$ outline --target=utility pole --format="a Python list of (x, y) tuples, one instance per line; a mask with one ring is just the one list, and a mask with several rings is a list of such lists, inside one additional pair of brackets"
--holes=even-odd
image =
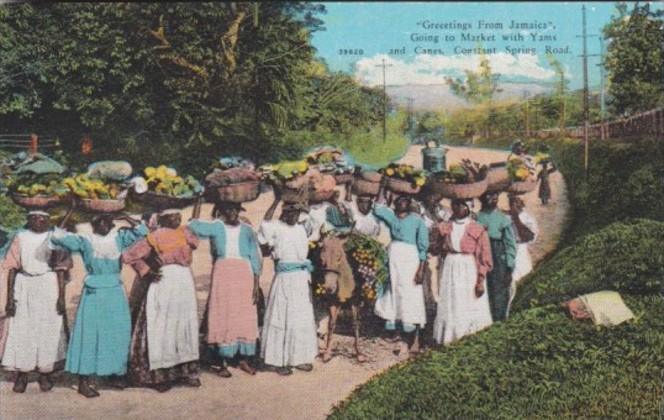
[(605, 87), (605, 65), (604, 60), (605, 50), (604, 41), (603, 37), (599, 37), (600, 45), (600, 62), (598, 65), (600, 68), (600, 106), (601, 128), (600, 132), (602, 141), (607, 137), (604, 124), (606, 119)]
[(387, 106), (386, 83), (386, 67), (391, 67), (391, 64), (386, 64), (384, 59), (382, 59), (382, 64), (375, 67), (382, 67), (383, 85), (383, 142), (386, 143), (386, 119)]
[(598, 56), (596, 55), (587, 55), (587, 38), (595, 35), (587, 35), (586, 14), (586, 9), (584, 4), (582, 7), (582, 35), (577, 37), (583, 38), (583, 53), (581, 56), (583, 59), (583, 79), (584, 83), (583, 92), (584, 120), (584, 166), (586, 178), (588, 174), (589, 160), (589, 98), (588, 75), (588, 65), (587, 58), (593, 56)]
[(528, 91), (524, 90), (523, 93), (523, 97), (525, 100), (525, 127), (526, 137), (529, 138), (530, 136), (530, 132), (529, 111), (529, 96), (530, 96)]

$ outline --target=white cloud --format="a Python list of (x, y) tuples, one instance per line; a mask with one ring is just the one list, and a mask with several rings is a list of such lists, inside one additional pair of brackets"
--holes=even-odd
[[(416, 84), (438, 84), (445, 83), (445, 77), (458, 77), (463, 76), (465, 70), (477, 71), (481, 57), (477, 55), (456, 55), (452, 56), (418, 55), (411, 61), (396, 59), (385, 54), (379, 54), (374, 56), (361, 59), (355, 64), (355, 79), (364, 85), (373, 86), (382, 84), (382, 71), (381, 64), (384, 59), (385, 64), (391, 66), (386, 69), (386, 84), (391, 85)], [(548, 80), (555, 76), (554, 70), (540, 66), (538, 55), (524, 54), (514, 55), (501, 52), (487, 55), (493, 72), (500, 74), (502, 79), (523, 78), (541, 81)]]

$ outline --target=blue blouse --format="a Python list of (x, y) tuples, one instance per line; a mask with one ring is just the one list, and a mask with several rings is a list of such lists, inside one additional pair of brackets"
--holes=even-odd
[[(188, 226), (195, 235), (201, 238), (210, 238), (212, 256), (216, 259), (223, 259), (226, 255), (226, 229), (224, 223), (218, 220), (214, 221), (208, 221), (192, 220)], [(254, 275), (260, 275), (262, 271), (262, 256), (260, 253), (256, 235), (252, 228), (242, 222), (240, 230), (239, 248), (240, 256), (246, 259), (250, 262)]]
[(411, 213), (403, 218), (399, 218), (392, 209), (382, 205), (375, 205), (373, 209), (373, 214), (388, 226), (392, 240), (403, 242), (415, 245), (418, 250), (419, 258), (422, 262), (427, 259), (427, 254), (429, 246), (429, 232), (422, 217), (415, 213)]

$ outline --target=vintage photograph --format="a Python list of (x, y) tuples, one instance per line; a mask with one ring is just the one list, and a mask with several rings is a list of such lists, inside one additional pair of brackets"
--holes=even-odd
[(36, 2), (0, 1), (0, 419), (481, 419), (664, 419), (664, 2)]

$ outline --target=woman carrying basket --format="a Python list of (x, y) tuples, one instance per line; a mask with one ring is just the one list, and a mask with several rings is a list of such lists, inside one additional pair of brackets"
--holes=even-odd
[(262, 269), (262, 259), (256, 235), (251, 226), (240, 221), (239, 215), (244, 208), (238, 203), (223, 202), (218, 205), (221, 220), (207, 221), (198, 220), (200, 213), (200, 201), (194, 209), (193, 219), (188, 226), (196, 236), (210, 240), (214, 261), (207, 312), (207, 343), (215, 348), (218, 355), (224, 359), (225, 363), (218, 375), (227, 379), (232, 375), (226, 366), (231, 359), (240, 356), (238, 368), (253, 376), (257, 370), (250, 364), (250, 360), (256, 353), (256, 344), (258, 336), (258, 319), (256, 306), (259, 299), (259, 280)]

